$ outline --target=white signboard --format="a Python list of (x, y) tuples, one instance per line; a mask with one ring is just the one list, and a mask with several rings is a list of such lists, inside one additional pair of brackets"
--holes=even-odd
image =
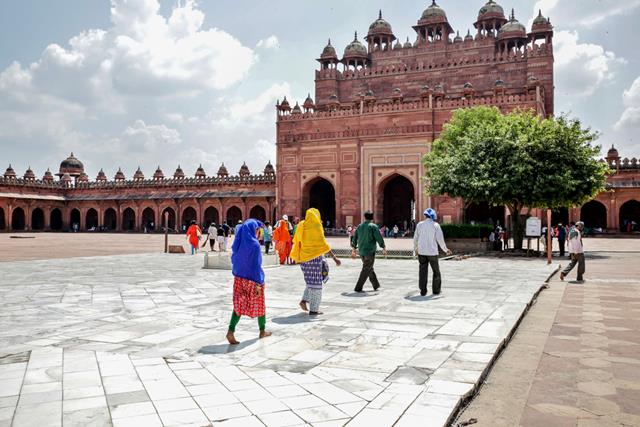
[(536, 217), (529, 217), (526, 222), (526, 230), (525, 235), (528, 237), (540, 237), (541, 235), (541, 219), (540, 219)]

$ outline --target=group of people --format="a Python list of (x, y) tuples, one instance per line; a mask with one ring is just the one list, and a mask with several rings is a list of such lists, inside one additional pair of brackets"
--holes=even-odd
[[(288, 259), (300, 266), (305, 287), (298, 306), (312, 317), (323, 314), (320, 310), (323, 286), (329, 279), (329, 265), (326, 257), (332, 258), (336, 266), (340, 266), (341, 262), (334, 254), (325, 237), (320, 213), (315, 207), (307, 210), (304, 220), (297, 223), (294, 230), (289, 231), (287, 215), (280, 219), (272, 235), (282, 264)], [(238, 226), (232, 248), (232, 273), (234, 277), (233, 298), (233, 310), (226, 337), (229, 343), (234, 345), (239, 343), (235, 336), (236, 328), (242, 316), (258, 317), (259, 339), (272, 335), (266, 330), (265, 277), (262, 267), (262, 256), (260, 240), (266, 224), (262, 224), (253, 218)], [(427, 292), (429, 266), (433, 269), (432, 286), (433, 294), (440, 294), (442, 281), (438, 260), (439, 250), (451, 254), (445, 243), (442, 230), (437, 222), (437, 213), (432, 209), (427, 209), (424, 213), (425, 219), (417, 225), (414, 237), (414, 248), (420, 265), (418, 282), (421, 296), (425, 296)], [(375, 292), (381, 287), (374, 270), (375, 255), (379, 246), (386, 257), (387, 252), (384, 239), (377, 225), (373, 221), (373, 213), (367, 210), (364, 214), (364, 220), (355, 230), (350, 240), (352, 251), (352, 258), (360, 257), (362, 261), (362, 268), (353, 291), (360, 293), (364, 292), (364, 285), (368, 278)]]

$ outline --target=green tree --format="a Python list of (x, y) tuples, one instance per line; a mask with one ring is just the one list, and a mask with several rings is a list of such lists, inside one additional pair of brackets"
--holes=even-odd
[(556, 208), (580, 205), (603, 191), (609, 168), (606, 164), (597, 160), (601, 147), (591, 144), (597, 139), (598, 134), (582, 127), (579, 120), (562, 117), (542, 119), (532, 111), (518, 110), (504, 115), (496, 108), (476, 107), (456, 111), (424, 159), (426, 188), (429, 194), (447, 194), (452, 197), (459, 197), (468, 202), (487, 202), (493, 206), (506, 205), (511, 215), (515, 248), (521, 250), (524, 231), (524, 225), (520, 215), (523, 208)]

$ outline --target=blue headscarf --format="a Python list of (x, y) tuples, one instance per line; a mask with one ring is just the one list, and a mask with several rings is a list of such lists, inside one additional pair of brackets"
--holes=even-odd
[(437, 219), (437, 214), (435, 210), (431, 208), (429, 208), (424, 211), (424, 216), (428, 218), (430, 218), (434, 221), (438, 220)]
[(232, 272), (234, 276), (250, 280), (259, 284), (264, 284), (264, 273), (262, 267), (262, 257), (261, 248), (256, 236), (257, 229), (263, 225), (255, 219), (250, 219), (238, 226), (232, 247), (232, 254), (231, 258), (232, 266)]

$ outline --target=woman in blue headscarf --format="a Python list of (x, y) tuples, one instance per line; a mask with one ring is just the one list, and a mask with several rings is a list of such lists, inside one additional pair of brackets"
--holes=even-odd
[(258, 220), (250, 219), (238, 226), (232, 247), (232, 272), (234, 277), (233, 300), (234, 309), (226, 337), (230, 344), (239, 344), (234, 335), (236, 327), (242, 315), (247, 315), (253, 318), (257, 317), (260, 331), (259, 338), (269, 337), (272, 333), (266, 331), (265, 301), (264, 288), (264, 273), (262, 269), (262, 257), (260, 244), (257, 238), (257, 234), (262, 225)]

